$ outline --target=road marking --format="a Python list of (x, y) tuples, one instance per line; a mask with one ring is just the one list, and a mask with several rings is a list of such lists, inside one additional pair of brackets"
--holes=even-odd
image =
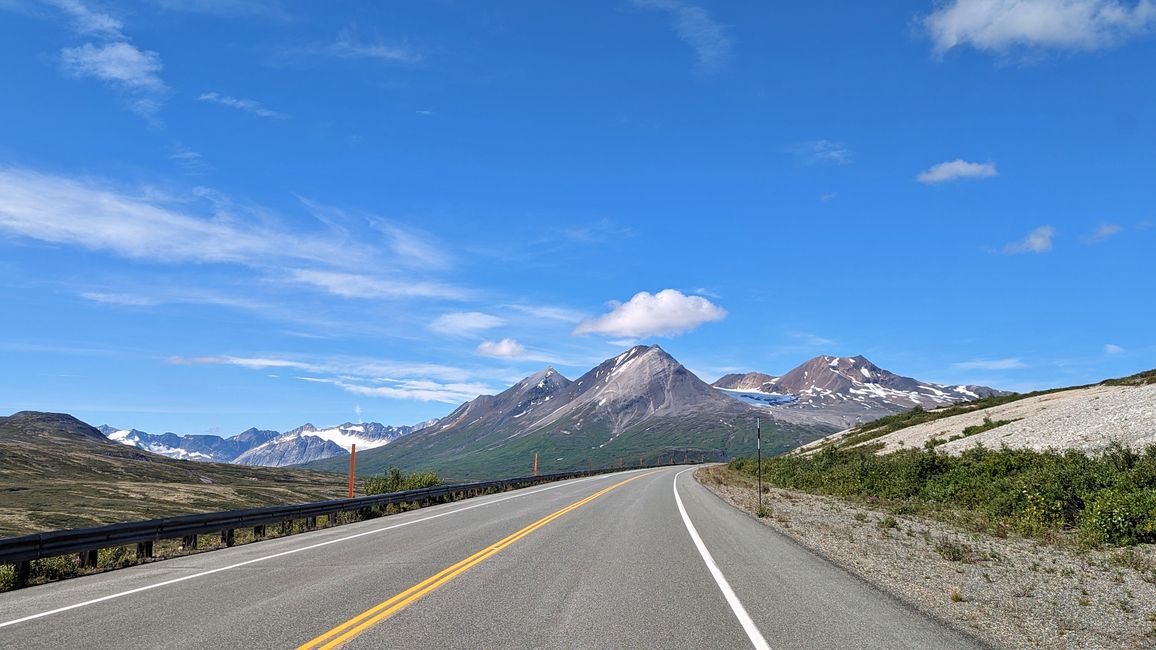
[(6, 627), (114, 599), (234, 569), (256, 563), (318, 548), (423, 522), (494, 504), (588, 481), (604, 478), (611, 475), (600, 475), (561, 483), (529, 492), (523, 492), (451, 510), (428, 516), (303, 547), (277, 553), (181, 577), (112, 594), (0, 623), (0, 628)]
[(762, 635), (712, 557), (691, 521), (679, 495), (677, 487), (678, 477), (687, 472), (696, 469), (692, 468), (676, 474), (673, 486), (675, 501), (683, 521), (698, 551), (727, 602), (746, 633), (753, 646), (758, 650), (770, 650), (770, 646)]
[(445, 569), (322, 634), (300, 646), (299, 650), (336, 648), (383, 621), (480, 563), (545, 525), (621, 486), (653, 473), (647, 472), (630, 478), (610, 486), (548, 515), (484, 549)]

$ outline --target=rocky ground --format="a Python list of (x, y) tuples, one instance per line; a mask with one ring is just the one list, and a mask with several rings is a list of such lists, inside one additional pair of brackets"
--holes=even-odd
[[(764, 488), (765, 524), (925, 612), (1001, 648), (1102, 648), (1109, 649), (1156, 648), (1156, 545), (1128, 549), (1080, 550), (1062, 536), (1050, 543), (969, 533), (935, 521), (889, 514), (863, 504), (787, 490)], [(755, 515), (757, 494), (753, 477), (718, 465), (697, 471), (698, 480), (729, 503)]]
[[(878, 453), (923, 447), (930, 438), (945, 443), (936, 447), (938, 451), (957, 454), (978, 444), (994, 450), (1006, 445), (1013, 448), (1044, 449), (1076, 449), (1088, 452), (1099, 452), (1114, 440), (1138, 450), (1156, 442), (1156, 384), (1136, 386), (1100, 385), (1045, 394), (989, 408), (911, 426), (872, 440), (866, 444), (882, 444)], [(965, 428), (984, 424), (985, 418), (1008, 423), (977, 434), (950, 441), (952, 437), (961, 436)], [(836, 440), (847, 432), (841, 432), (830, 437), (803, 447), (803, 451), (816, 449), (826, 441)]]

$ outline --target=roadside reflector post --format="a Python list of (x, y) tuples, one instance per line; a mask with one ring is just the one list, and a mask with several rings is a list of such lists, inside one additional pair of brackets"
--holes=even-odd
[(762, 473), (761, 450), (761, 423), (760, 418), (756, 417), (757, 443), (757, 458), (758, 494), (758, 513), (760, 517), (763, 511), (762, 500)]
[(533, 476), (538, 476), (538, 453), (536, 452), (534, 453), (533, 468)]
[(348, 498), (354, 498), (355, 472), (356, 444), (351, 444), (350, 460), (348, 482)]

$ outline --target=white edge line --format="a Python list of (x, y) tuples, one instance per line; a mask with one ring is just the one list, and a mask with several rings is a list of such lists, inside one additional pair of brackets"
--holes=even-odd
[(403, 527), (462, 512), (546, 491), (615, 475), (612, 473), (563, 482), (530, 492), (524, 492), (408, 521), (311, 545), (256, 558), (249, 560), (116, 593), (4, 622), (0, 622), (0, 628), (6, 627), (141, 592), (234, 569), (259, 562), (277, 558)]
[(770, 650), (770, 647), (753, 621), (717, 565), (691, 521), (679, 495), (677, 487), (677, 480), (683, 474), (696, 468), (691, 468), (676, 474), (673, 484), (673, 490), (676, 504), (683, 521), (699, 553), (731, 609), (743, 628), (754, 648), (758, 650)]

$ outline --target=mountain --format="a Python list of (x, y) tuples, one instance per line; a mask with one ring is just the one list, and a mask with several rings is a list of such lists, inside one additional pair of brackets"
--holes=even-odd
[[(638, 465), (640, 458), (652, 464), (660, 455), (669, 458), (720, 459), (755, 451), (754, 419), (759, 412), (706, 384), (658, 346), (636, 346), (602, 363), (572, 382), (552, 368), (545, 368), (496, 395), (484, 395), (464, 404), (433, 426), (420, 430), (387, 446), (358, 454), (358, 472), (378, 473), (393, 465), (407, 470), (432, 469), (449, 478), (466, 479), (530, 473), (535, 451), (539, 456), (539, 471), (545, 472), (593, 466)], [(764, 428), (764, 448), (783, 451), (832, 431), (829, 426), (776, 423)], [(341, 460), (331, 458), (305, 466), (342, 472)]]
[(193, 435), (179, 436), (173, 433), (151, 434), (134, 429), (118, 429), (103, 424), (98, 430), (111, 440), (171, 458), (187, 460), (269, 466), (273, 467), (302, 463), (348, 453), (354, 443), (359, 450), (377, 447), (388, 443), (417, 429), (423, 425), (393, 427), (374, 422), (354, 424), (346, 423), (321, 430), (309, 423), (285, 433), (252, 428), (229, 438), (212, 435)]
[(112, 440), (99, 430), (67, 414), (24, 411), (0, 419), (0, 536), (194, 513), (337, 498), (344, 493), (343, 478), (329, 474), (176, 460)]
[(775, 418), (795, 423), (821, 423), (842, 427), (851, 426), (886, 415), (906, 411), (916, 406), (930, 408), (1007, 393), (983, 386), (934, 384), (899, 375), (878, 367), (863, 356), (845, 357), (817, 356), (779, 377), (756, 373), (724, 376), (712, 385), (738, 400), (762, 408)]

